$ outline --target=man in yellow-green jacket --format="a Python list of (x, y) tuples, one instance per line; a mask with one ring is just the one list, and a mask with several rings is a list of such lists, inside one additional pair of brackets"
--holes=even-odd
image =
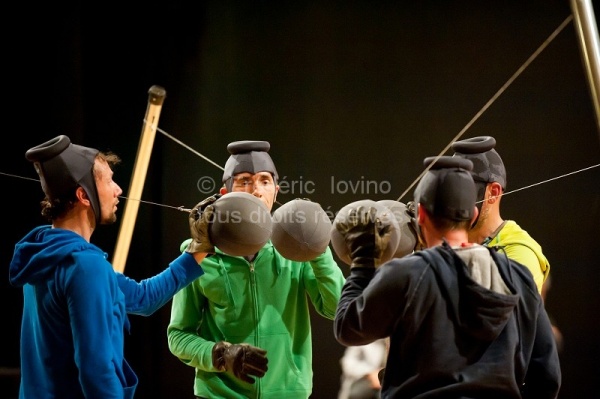
[(500, 210), (502, 195), (506, 190), (506, 172), (502, 159), (495, 149), (496, 141), (492, 136), (481, 136), (455, 142), (451, 145), (455, 156), (471, 160), (474, 165), (472, 172), (478, 191), (477, 204), (480, 214), (469, 232), (469, 241), (492, 247), (497, 247), (509, 257), (527, 267), (532, 274), (539, 292), (542, 293), (542, 287), (550, 272), (550, 265), (542, 251), (542, 247), (521, 227), (514, 220), (505, 220), (501, 217)]

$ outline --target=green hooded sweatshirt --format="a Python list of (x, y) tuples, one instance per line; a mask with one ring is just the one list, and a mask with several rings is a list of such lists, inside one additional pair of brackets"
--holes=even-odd
[[(220, 251), (204, 260), (201, 264), (204, 274), (173, 297), (170, 323), (168, 327), (168, 343), (170, 351), (184, 363), (195, 368), (194, 395), (205, 398), (269, 398), (280, 399), (307, 398), (311, 395), (313, 382), (311, 326), (309, 308), (309, 300), (318, 314), (333, 321), (345, 279), (341, 270), (333, 258), (330, 248), (310, 262), (298, 262), (283, 258), (269, 241), (251, 262), (242, 257), (229, 256)], [(268, 370), (263, 378), (256, 378), (253, 385), (236, 378), (232, 373), (218, 371), (212, 364), (212, 350), (215, 342), (226, 341), (232, 343), (246, 343), (267, 350)], [(181, 247), (187, 248), (188, 239)]]

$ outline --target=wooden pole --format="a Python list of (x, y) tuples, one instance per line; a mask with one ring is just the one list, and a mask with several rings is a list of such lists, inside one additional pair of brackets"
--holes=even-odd
[(115, 249), (114, 257), (112, 263), (114, 270), (122, 273), (124, 271), (136, 219), (146, 176), (163, 102), (166, 96), (166, 92), (162, 87), (154, 85), (149, 90), (148, 103), (141, 136), (136, 157), (135, 164), (123, 217), (120, 228)]
[(589, 86), (594, 108), (599, 136), (600, 134), (600, 48), (597, 24), (595, 20), (594, 11), (591, 0), (571, 0), (571, 7), (575, 22), (576, 29), (580, 42), (580, 48), (584, 65), (586, 69)]

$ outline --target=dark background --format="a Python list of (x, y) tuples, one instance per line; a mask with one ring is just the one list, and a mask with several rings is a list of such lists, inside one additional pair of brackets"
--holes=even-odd
[[(288, 184), (278, 197), (280, 203), (302, 196), (318, 202), (332, 215), (347, 203), (361, 199), (398, 199), (421, 173), (423, 157), (437, 155), (469, 124), (463, 136), (494, 135), (508, 172), (508, 191), (518, 190), (503, 199), (503, 217), (515, 220), (538, 240), (551, 263), (552, 286), (546, 306), (564, 334), (565, 347), (561, 355), (563, 375), (562, 398), (583, 398), (597, 396), (600, 346), (597, 335), (600, 275), (597, 235), (600, 218), (600, 167), (578, 172), (600, 162), (600, 137), (574, 23), (569, 24), (505, 91), (471, 124), (475, 116), (571, 13), (569, 1), (499, 0), (493, 1), (335, 1), (255, 2), (207, 1), (190, 6), (175, 2), (148, 3), (130, 10), (110, 5), (67, 8), (53, 3), (37, 6), (23, 4), (4, 14), (4, 152), (0, 160), (4, 230), (0, 251), (5, 278), (0, 279), (3, 340), (0, 351), (0, 397), (14, 397), (16, 377), (6, 376), (20, 364), (18, 352), (22, 293), (8, 284), (7, 271), (15, 243), (33, 227), (44, 222), (38, 212), (43, 195), (33, 168), (24, 158), (26, 149), (64, 133), (78, 144), (114, 151), (124, 159), (114, 175), (127, 196), (151, 86), (160, 85), (168, 91), (160, 116), (159, 127), (217, 164), (223, 166), (227, 158), (226, 144), (236, 140), (268, 140), (282, 181)], [(201, 177), (219, 180), (222, 170), (164, 135), (157, 132), (142, 198), (137, 219), (125, 273), (138, 280), (156, 274), (178, 255), (179, 243), (188, 236), (186, 213), (162, 205), (191, 207), (208, 195), (196, 186)], [(167, 349), (166, 332), (170, 310), (169, 304), (149, 318), (131, 316), (132, 331), (126, 342), (126, 355), (141, 379), (136, 397), (191, 398), (193, 370), (179, 362)], [(314, 364), (314, 399), (336, 397), (343, 347), (334, 340), (331, 321), (313, 316)], [(112, 256), (119, 228), (119, 223), (98, 229), (91, 240)], [(349, 267), (339, 262), (346, 275)]]

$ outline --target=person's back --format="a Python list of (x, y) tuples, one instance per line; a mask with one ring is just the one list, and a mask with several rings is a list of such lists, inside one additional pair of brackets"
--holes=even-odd
[[(553, 397), (557, 388), (558, 361), (553, 348), (553, 338), (541, 299), (537, 296), (534, 283), (522, 269), (494, 250), (479, 246), (461, 249), (444, 244), (435, 248), (422, 250), (404, 259), (395, 259), (381, 266), (371, 285), (379, 290), (365, 295), (363, 315), (376, 306), (381, 314), (388, 314), (381, 306), (398, 296), (399, 292), (407, 293), (396, 305), (394, 316), (401, 319), (395, 326), (383, 384), (384, 397), (413, 397), (420, 393), (424, 397), (458, 397), (462, 395), (476, 398), (518, 397), (522, 384), (537, 395), (528, 397)], [(476, 282), (469, 272), (469, 265), (481, 268), (484, 263), (488, 272), (497, 268), (500, 278), (496, 283), (507, 286), (500, 293)], [(364, 324), (374, 323), (387, 324), (387, 320), (362, 319)], [(472, 258), (473, 264), (465, 263), (463, 256)], [(403, 281), (392, 285), (389, 281)], [(391, 319), (389, 326), (397, 319)]]
[[(121, 301), (111, 299), (111, 292), (119, 292), (115, 273), (100, 249), (89, 243), (76, 233), (63, 229), (41, 226), (34, 229), (17, 244), (14, 258), (11, 264), (11, 283), (16, 286), (22, 286), (24, 299), (21, 340), (21, 380), (20, 397), (50, 397), (73, 398), (110, 396), (111, 392), (133, 390), (138, 381), (132, 370), (123, 365), (123, 343), (122, 326), (102, 323), (117, 314), (124, 318), (126, 313)], [(119, 383), (114, 370), (123, 371), (123, 389)], [(87, 329), (93, 323), (97, 325), (95, 329)]]
[[(442, 157), (430, 169), (420, 182), (415, 192), (419, 229), (427, 248), (405, 257), (391, 260), (376, 268), (378, 258), (386, 244), (386, 227), (359, 208), (348, 222), (336, 225), (354, 256), (350, 274), (344, 287), (334, 322), (336, 339), (344, 345), (360, 345), (382, 337), (390, 336), (390, 346), (382, 387), (382, 398), (411, 397), (468, 398), (556, 398), (560, 387), (561, 376), (558, 356), (549, 320), (531, 274), (524, 268), (495, 249), (469, 243), (467, 231), (477, 212), (475, 205), (475, 185), (467, 170), (473, 166), (470, 161)], [(427, 158), (426, 166), (433, 162), (433, 158)]]

